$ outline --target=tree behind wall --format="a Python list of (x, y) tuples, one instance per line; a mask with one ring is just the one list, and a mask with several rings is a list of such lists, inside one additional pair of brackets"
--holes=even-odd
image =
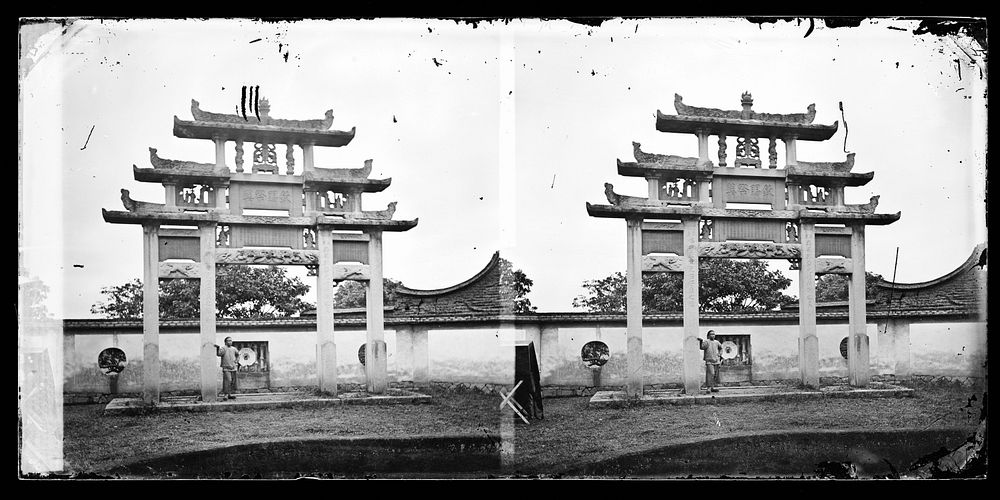
[[(705, 259), (699, 263), (699, 309), (703, 312), (750, 312), (771, 310), (796, 300), (782, 292), (792, 283), (778, 271), (769, 270), (765, 262), (758, 260), (742, 261), (727, 259)], [(626, 276), (617, 272), (604, 278), (583, 282), (586, 293), (573, 299), (573, 307), (586, 309), (590, 312), (613, 313), (625, 313), (625, 300), (627, 285)], [(642, 294), (644, 312), (677, 312), (683, 310), (683, 278), (681, 273), (644, 273)]]
[[(364, 282), (349, 280), (338, 283), (334, 297), (334, 307), (338, 309), (361, 308), (366, 307), (366, 286)], [(388, 306), (394, 303), (396, 289), (403, 283), (389, 278), (383, 278), (383, 304)]]
[[(242, 319), (253, 318), (274, 318), (294, 316), (314, 306), (300, 299), (310, 288), (297, 277), (288, 277), (285, 269), (277, 266), (260, 267), (227, 265), (217, 267), (216, 282), (216, 297), (217, 317)], [(160, 318), (198, 318), (200, 313), (200, 280), (173, 279), (159, 281)], [(110, 319), (137, 319), (142, 317), (142, 296), (143, 286), (141, 280), (135, 279), (125, 284), (102, 288), (101, 293), (106, 299), (91, 306), (91, 313)]]
[[(848, 290), (848, 279), (847, 275), (833, 274), (820, 275), (816, 282), (816, 302), (835, 302), (846, 301), (849, 299)], [(866, 299), (875, 299), (882, 290), (874, 285), (883, 279), (881, 275), (866, 271)]]
[(500, 286), (501, 306), (505, 309), (510, 308), (511, 312), (516, 313), (527, 313), (534, 312), (537, 308), (533, 306), (527, 296), (533, 285), (533, 281), (520, 269), (515, 269), (513, 263), (505, 259), (499, 258), (500, 274)]
[[(512, 263), (504, 258), (499, 259), (500, 274), (499, 287), (501, 307), (515, 313), (527, 313), (535, 311), (536, 307), (532, 306), (530, 300), (527, 296), (534, 282), (520, 269), (515, 269)], [(334, 307), (344, 309), (366, 307), (366, 288), (362, 282), (354, 281), (344, 281), (338, 285), (334, 298)], [(395, 291), (403, 283), (389, 278), (384, 278), (384, 305), (392, 305), (395, 300)]]

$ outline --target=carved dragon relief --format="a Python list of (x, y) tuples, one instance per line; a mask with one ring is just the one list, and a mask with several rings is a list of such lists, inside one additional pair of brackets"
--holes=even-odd
[(864, 204), (850, 204), (839, 206), (816, 206), (809, 204), (805, 204), (806, 209), (817, 211), (824, 211), (828, 213), (841, 213), (864, 214), (873, 214), (879, 202), (880, 195), (875, 195), (871, 197), (869, 202)]
[(177, 209), (167, 208), (165, 204), (140, 201), (131, 199), (129, 190), (122, 188), (121, 191), (121, 200), (126, 210), (130, 212), (146, 213), (157, 212), (166, 212), (171, 213), (180, 211)]
[[(807, 113), (783, 114), (759, 113), (751, 111), (747, 106), (745, 110), (723, 110), (715, 108), (706, 108), (687, 105), (682, 102), (683, 97), (675, 93), (674, 107), (679, 116), (692, 116), (714, 118), (745, 120), (754, 120), (768, 122), (774, 122), (808, 124), (812, 123), (815, 117), (815, 104), (807, 105)], [(745, 103), (750, 94), (744, 94)]]
[(864, 204), (850, 205), (845, 205), (842, 207), (836, 207), (837, 212), (861, 213), (865, 213), (869, 214), (874, 213), (879, 201), (880, 195), (875, 195), (871, 197), (869, 202)]
[(645, 255), (642, 259), (642, 272), (683, 272), (685, 268), (685, 262), (683, 257), (665, 256), (659, 256)]
[(270, 108), (269, 101), (265, 98), (261, 98), (259, 102), (259, 120), (256, 115), (245, 118), (239, 115), (235, 115), (216, 113), (201, 110), (199, 101), (192, 99), (191, 104), (191, 110), (194, 121), (236, 124), (244, 124), (261, 125), (288, 128), (319, 130), (327, 130), (332, 126), (333, 116), (332, 109), (326, 111), (323, 119), (302, 120), (280, 119), (272, 118), (269, 114)]
[(614, 206), (627, 207), (653, 206), (658, 207), (664, 207), (669, 205), (663, 201), (651, 200), (648, 198), (620, 195), (614, 192), (612, 183), (605, 183), (605, 194), (609, 202)]
[(366, 159), (362, 168), (315, 168), (313, 172), (316, 176), (325, 179), (367, 179), (371, 172), (373, 159)]
[(850, 259), (835, 259), (823, 258), (821, 259), (816, 259), (815, 270), (815, 274), (848, 274), (852, 272), (853, 264)]
[(366, 265), (349, 265), (337, 264), (332, 267), (332, 280), (337, 281), (351, 280), (358, 281), (370, 281), (370, 268)]
[(848, 153), (845, 162), (811, 162), (796, 160), (797, 165), (792, 165), (792, 171), (796, 173), (808, 173), (809, 171), (824, 172), (846, 173), (852, 171), (855, 161), (855, 153)]
[(387, 209), (378, 211), (345, 212), (339, 211), (323, 211), (324, 215), (342, 217), (346, 219), (384, 220), (391, 220), (396, 209), (397, 203), (396, 201), (388, 203)]
[(202, 163), (190, 161), (175, 160), (158, 157), (157, 148), (149, 147), (150, 157), (150, 162), (154, 169), (164, 169), (168, 170), (181, 169), (201, 170), (214, 171), (218, 166), (214, 163)]
[(641, 144), (633, 141), (633, 155), (638, 163), (647, 164), (652, 164), (663, 167), (684, 168), (712, 168), (712, 162), (707, 160), (704, 164), (698, 165), (698, 158), (659, 154), (643, 152), (641, 149)]
[(173, 263), (161, 262), (159, 265), (159, 278), (186, 279), (192, 279), (199, 278), (199, 264), (191, 263)]
[(726, 243), (701, 243), (699, 251), (699, 257), (768, 259), (772, 258), (779, 259), (798, 258), (802, 255), (799, 245), (781, 245), (772, 243), (728, 242)]
[(216, 250), (216, 264), (226, 264), (299, 265), (314, 265), (319, 264), (319, 258), (317, 253), (279, 249), (241, 249), (237, 250)]

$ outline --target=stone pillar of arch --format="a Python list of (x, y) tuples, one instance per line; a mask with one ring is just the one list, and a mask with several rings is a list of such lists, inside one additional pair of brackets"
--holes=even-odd
[(374, 394), (384, 394), (387, 389), (387, 356), (384, 332), (382, 249), (382, 231), (371, 231), (368, 250), (370, 273), (366, 296), (367, 316), (366, 320), (367, 330), (366, 340), (365, 367), (368, 392)]
[(319, 260), (317, 272), (317, 373), (320, 392), (331, 395), (337, 395), (337, 374), (336, 345), (334, 341), (334, 309), (333, 304), (334, 294), (333, 271), (333, 240), (332, 229), (320, 225), (317, 229), (317, 247), (319, 255)]
[(199, 224), (200, 256), (199, 282), (200, 290), (199, 303), (200, 317), (200, 336), (201, 394), (203, 402), (213, 402), (217, 400), (219, 366), (216, 348), (217, 341), (216, 334), (216, 234), (217, 224)]
[(699, 218), (691, 218), (682, 221), (683, 227), (683, 258), (684, 262), (683, 283), (683, 378), (685, 394), (692, 395), (699, 393), (705, 371), (698, 340), (700, 323), (699, 312)]
[(851, 249), (852, 271), (849, 277), (849, 324), (848, 347), (848, 381), (851, 386), (860, 387), (867, 386), (870, 380), (869, 353), (869, 339), (866, 332), (866, 290), (865, 267), (865, 225), (859, 224), (851, 226)]
[(799, 226), (800, 255), (799, 284), (799, 317), (800, 323), (798, 340), (800, 379), (803, 386), (819, 388), (818, 359), (818, 339), (817, 332), (815, 282), (816, 272), (815, 223), (802, 221)]
[(626, 222), (627, 228), (627, 246), (626, 278), (627, 282), (626, 297), (626, 319), (627, 365), (628, 373), (626, 390), (628, 398), (641, 398), (643, 394), (643, 375), (644, 369), (642, 319), (643, 306), (642, 301), (642, 240), (641, 229), (642, 219), (628, 218)]
[(143, 402), (148, 405), (158, 404), (160, 399), (159, 323), (159, 302), (158, 298), (159, 286), (159, 262), (158, 223), (143, 224), (143, 339)]

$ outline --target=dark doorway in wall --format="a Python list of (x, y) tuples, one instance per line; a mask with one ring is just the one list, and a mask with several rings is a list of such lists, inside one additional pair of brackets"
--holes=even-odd
[(715, 339), (723, 344), (722, 353), (722, 364), (719, 371), (719, 382), (723, 384), (732, 383), (753, 382), (750, 334), (719, 334)]
[(233, 345), (239, 352), (237, 360), (237, 391), (241, 391), (260, 389), (270, 389), (270, 369), (269, 365), (270, 359), (267, 341), (234, 341)]

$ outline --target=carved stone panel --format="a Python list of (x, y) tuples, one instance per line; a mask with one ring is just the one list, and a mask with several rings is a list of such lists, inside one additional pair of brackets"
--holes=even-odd
[(261, 249), (244, 249), (234, 250), (227, 249), (216, 251), (216, 264), (279, 265), (315, 265), (319, 263), (319, 256), (318, 251), (312, 250)]
[(642, 261), (642, 272), (684, 272), (684, 258), (675, 256), (649, 255), (644, 255)]
[(719, 218), (713, 223), (713, 240), (721, 242), (733, 240), (767, 241), (777, 243), (784, 243), (786, 239), (785, 222), (778, 220), (744, 220)]
[(291, 217), (301, 215), (302, 195), (302, 189), (298, 186), (283, 184), (266, 184), (256, 183), (252, 184), (242, 183), (234, 183), (238, 188), (239, 208), (246, 209), (288, 210)]
[(825, 258), (818, 258), (816, 261), (815, 274), (852, 274), (853, 266), (851, 259)]
[(171, 259), (182, 259), (187, 260), (200, 261), (200, 241), (196, 233), (194, 237), (180, 236), (168, 236), (162, 235), (158, 237), (159, 250), (158, 254), (160, 262)]
[[(714, 179), (718, 184), (713, 187), (713, 196), (721, 196), (722, 206), (726, 203), (732, 202), (739, 203), (761, 203), (776, 204), (777, 196), (779, 192), (784, 196), (784, 182), (780, 179), (767, 179), (732, 177), (720, 177)], [(775, 210), (783, 207), (773, 206)]]
[(756, 259), (780, 259), (799, 258), (801, 254), (800, 245), (761, 242), (728, 242), (726, 243), (700, 243), (699, 256), (703, 258), (733, 258)]
[(253, 225), (232, 225), (230, 230), (231, 234), (231, 247), (236, 248), (251, 246), (268, 247), (285, 247), (298, 250), (303, 248), (303, 233), (302, 228), (291, 226)]
[(674, 253), (679, 255), (683, 255), (683, 231), (667, 231), (645, 230), (641, 232), (642, 236), (642, 255), (654, 253)]
[(336, 264), (332, 266), (332, 279), (335, 281), (349, 280), (362, 281), (370, 281), (370, 267), (367, 265), (354, 265)]
[(334, 241), (333, 246), (333, 263), (346, 262), (358, 262), (365, 264), (369, 264), (369, 257), (368, 253), (369, 243), (365, 241)]
[(172, 263), (160, 262), (159, 267), (159, 278), (164, 279), (196, 279), (200, 277), (199, 268), (200, 264), (192, 263)]
[(828, 255), (832, 255), (851, 258), (851, 238), (849, 234), (845, 235), (823, 234), (817, 234), (815, 237), (815, 242), (816, 256)]

